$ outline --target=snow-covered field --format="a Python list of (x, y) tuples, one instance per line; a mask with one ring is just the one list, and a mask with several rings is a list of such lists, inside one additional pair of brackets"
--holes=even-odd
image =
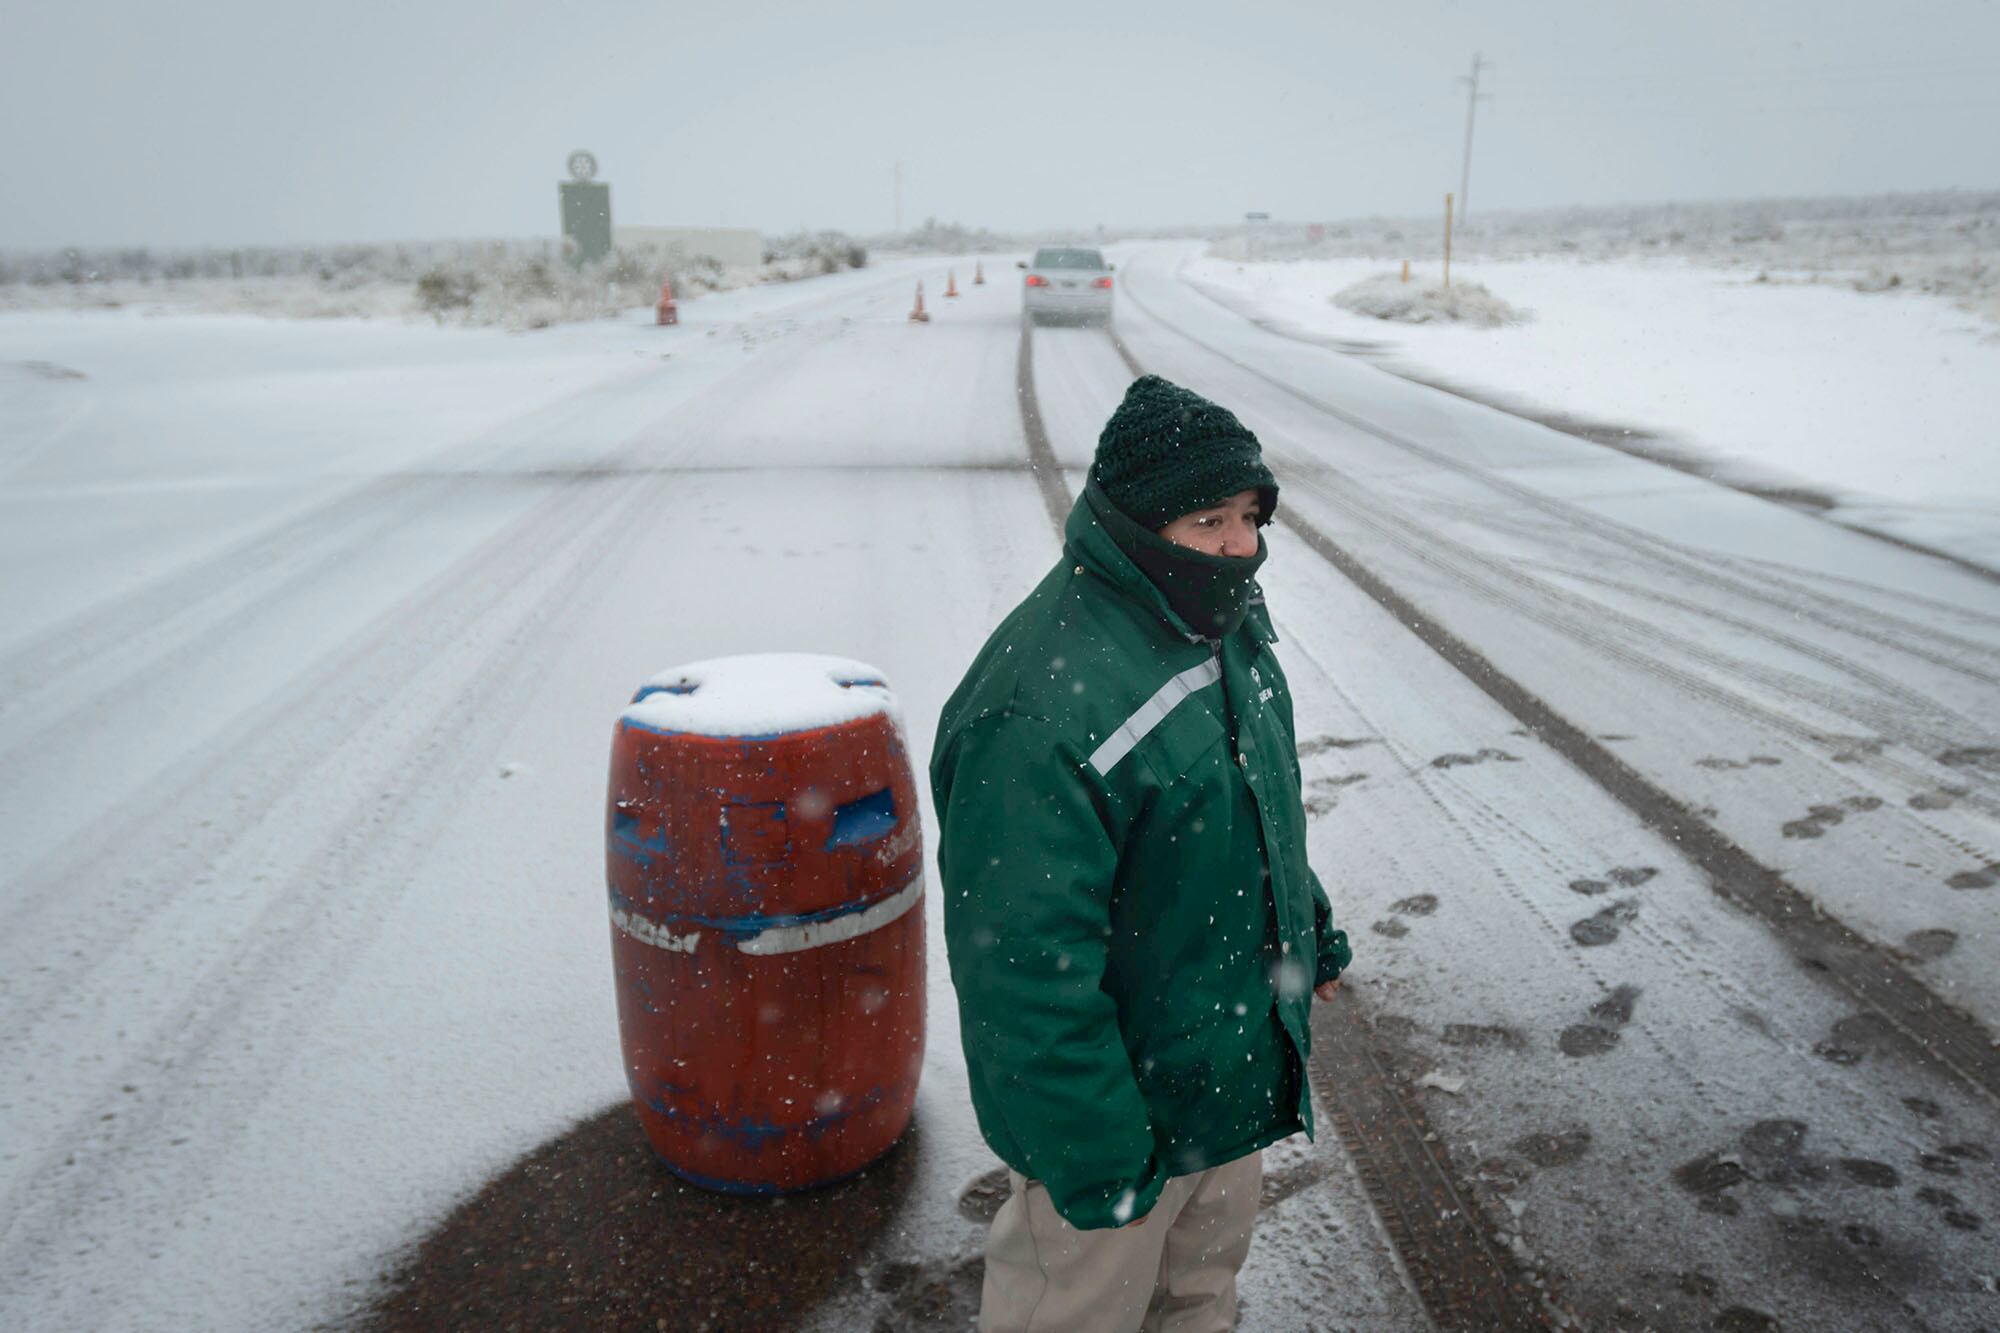
[[(289, 1328), (345, 1318), (399, 1250), (521, 1153), (622, 1098), (600, 846), (610, 725), (639, 681), (676, 662), (779, 647), (839, 654), (879, 666), (900, 695), (920, 766), (942, 701), (985, 634), (1057, 554), (1024, 450), (1016, 391), (1018, 299), (1007, 281), (941, 300), (942, 262), (706, 296), (663, 331), (645, 313), (520, 336), (383, 323), (66, 312), (0, 314), (0, 1059), (0, 1312), (21, 1328)], [(1287, 530), (1274, 530), (1268, 583), (1299, 711), (1315, 859), (1357, 944), (1351, 998), (1447, 1087), (1421, 1092), (1449, 1159), (1478, 1186), (1483, 1219), (1594, 1326), (1641, 1311), (1665, 1326), (1858, 1326), (1992, 1322), (1999, 1130), (1990, 1095), (1908, 1050), (1766, 921), (1715, 894), (1701, 870)], [(2000, 868), (2000, 588), (1956, 566), (1427, 388), (1240, 316), (1179, 278), (1192, 247), (1121, 248), (1119, 336), (1136, 361), (1224, 401), (1259, 432), (1295, 511), (1654, 781), (1992, 1032), (2000, 1007), (1991, 956)], [(1415, 1296), (1331, 1137), (1273, 1155), (1299, 1189), (1267, 1209), (1244, 1281), (1244, 1329), (1423, 1326)], [(868, 1327), (890, 1310), (885, 1264), (965, 1264), (981, 1239), (955, 1199), (992, 1161), (972, 1128), (936, 909), (916, 1187), (813, 1326)], [(1039, 406), (1071, 483), (1132, 372), (1102, 332), (1044, 329), (1032, 343)], [(904, 319), (918, 273), (933, 297), (930, 325)], [(1711, 284), (1676, 298), (1726, 309), (1739, 294)]]
[[(1598, 429), (1641, 432), (1628, 446), (1664, 454), (1732, 483), (1797, 493), (1833, 504), (1833, 516), (2000, 567), (2000, 452), (1991, 445), (2000, 414), (2000, 327), (1942, 297), (1906, 292), (1863, 293), (1846, 284), (1760, 281), (1755, 266), (1716, 267), (1683, 260), (1518, 258), (1454, 264), (1454, 279), (1479, 282), (1533, 318), (1503, 328), (1391, 323), (1342, 310), (1328, 298), (1348, 285), (1395, 267), (1370, 259), (1242, 263), (1204, 257), (1188, 264), (1187, 279), (1246, 316), (1289, 336), (1332, 343), (1418, 377), (1434, 379), (1538, 418), (1563, 417)], [(1438, 282), (1437, 265), (1415, 265), (1412, 282)]]

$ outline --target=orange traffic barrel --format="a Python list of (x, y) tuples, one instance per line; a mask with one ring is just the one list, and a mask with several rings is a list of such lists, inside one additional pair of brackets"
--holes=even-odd
[(777, 1193), (829, 1183), (862, 1169), (892, 1147), (911, 1119), (922, 1060), (925, 986), (922, 843), (915, 785), (895, 698), (878, 672), (858, 662), (802, 653), (712, 659), (666, 671), (641, 687), (615, 727), (609, 787), (607, 874), (619, 1019), (628, 1082), (644, 1131), (669, 1168), (694, 1184), (736, 1193)]

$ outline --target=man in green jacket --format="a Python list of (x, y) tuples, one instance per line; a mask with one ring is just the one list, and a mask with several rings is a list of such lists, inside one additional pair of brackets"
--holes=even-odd
[(981, 1330), (1228, 1329), (1261, 1187), (1261, 1148), (1313, 1125), (1304, 1076), (1311, 997), (1332, 998), (1350, 950), (1308, 861), (1292, 705), (1255, 575), (1267, 553), (1259, 529), (1273, 515), (1278, 489), (1254, 435), (1224, 408), (1155, 376), (1137, 379), (1103, 430), (1084, 493), (1067, 519), (1063, 559), (994, 632), (945, 707), (931, 765), (947, 943), (975, 1112), (986, 1140), (1009, 1168), (1013, 1193), (992, 1223), (980, 1322)]

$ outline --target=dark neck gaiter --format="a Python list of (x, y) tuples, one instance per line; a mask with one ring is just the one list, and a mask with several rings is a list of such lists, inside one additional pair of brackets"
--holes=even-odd
[(1255, 576), (1269, 553), (1260, 533), (1257, 553), (1246, 558), (1218, 556), (1195, 551), (1166, 540), (1121, 512), (1092, 481), (1084, 491), (1096, 517), (1116, 544), (1161, 592), (1171, 608), (1194, 633), (1205, 639), (1221, 639), (1241, 627), (1255, 591)]

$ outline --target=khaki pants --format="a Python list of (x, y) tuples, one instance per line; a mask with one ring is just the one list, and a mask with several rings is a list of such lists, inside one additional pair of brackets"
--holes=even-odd
[(1236, 1318), (1236, 1274), (1247, 1256), (1263, 1183), (1260, 1151), (1205, 1171), (1168, 1180), (1154, 1209), (1139, 1224), (1123, 1228), (1078, 1231), (1057, 1214), (1044, 1187), (1009, 1171), (1012, 1194), (999, 1210), (989, 1233), (978, 1329), (987, 1333), (1227, 1333)]

